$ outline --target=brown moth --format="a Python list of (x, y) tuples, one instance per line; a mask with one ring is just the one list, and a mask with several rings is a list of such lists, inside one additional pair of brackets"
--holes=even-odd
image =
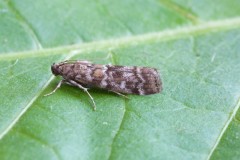
[(153, 68), (146, 67), (128, 66), (106, 65), (94, 64), (90, 62), (86, 61), (72, 60), (68, 60), (63, 62), (55, 64), (55, 62), (51, 67), (52, 73), (56, 76), (60, 76), (63, 78), (58, 84), (56, 88), (50, 93), (45, 96), (49, 95), (53, 93), (64, 83), (74, 86), (78, 87), (86, 92), (91, 99), (94, 106), (94, 110), (96, 110), (96, 105), (92, 97), (88, 91), (88, 88), (92, 88), (92, 87), (104, 89), (114, 92), (120, 95), (125, 96), (122, 94), (127, 94), (146, 95), (158, 93), (162, 90), (162, 83), (157, 69)]

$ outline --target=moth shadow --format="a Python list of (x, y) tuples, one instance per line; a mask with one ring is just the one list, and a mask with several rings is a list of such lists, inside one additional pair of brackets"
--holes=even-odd
[[(62, 92), (66, 92), (68, 95), (72, 95), (71, 96), (79, 99), (80, 98), (85, 101), (85, 100), (89, 101), (91, 104), (91, 100), (90, 99), (88, 100), (89, 96), (81, 89), (74, 86), (66, 85), (68, 84), (63, 84), (61, 87)], [(97, 98), (102, 97), (100, 98), (105, 97), (103, 98), (108, 97), (115, 97), (126, 98), (122, 96), (117, 94), (118, 93), (115, 93), (111, 91), (106, 90), (97, 88), (89, 88), (88, 91), (92, 96), (94, 99)]]

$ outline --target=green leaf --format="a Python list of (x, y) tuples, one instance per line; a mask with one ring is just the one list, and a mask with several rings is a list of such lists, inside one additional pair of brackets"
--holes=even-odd
[[(0, 159), (125, 159), (238, 159), (240, 155), (239, 151), (240, 143), (240, 62), (240, 20), (239, 11), (240, 1), (228, 0), (209, 1), (158, 0), (93, 1), (73, 0), (69, 1), (59, 0), (48, 1), (12, 0), (1, 0), (0, 5), (0, 140)], [(93, 89), (89, 91), (97, 105), (97, 111), (93, 111), (89, 97), (82, 91), (74, 87), (63, 85), (55, 94), (46, 97), (42, 96), (53, 90), (61, 78), (56, 78), (51, 74), (50, 65), (54, 62), (59, 62), (67, 59), (78, 59), (87, 60), (100, 64), (107, 64), (130, 65), (156, 67), (160, 72), (163, 83), (163, 93), (147, 96), (141, 96), (129, 95), (129, 101), (110, 92)]]

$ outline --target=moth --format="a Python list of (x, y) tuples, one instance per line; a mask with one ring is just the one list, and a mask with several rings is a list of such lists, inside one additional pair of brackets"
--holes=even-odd
[(127, 94), (146, 95), (155, 94), (161, 92), (162, 88), (162, 82), (159, 75), (157, 69), (153, 68), (145, 67), (129, 66), (107, 65), (94, 64), (88, 61), (73, 60), (69, 60), (55, 64), (54, 62), (51, 66), (52, 73), (56, 76), (60, 76), (63, 78), (52, 92), (46, 95), (47, 96), (52, 94), (64, 83), (69, 84), (67, 85), (75, 86), (81, 89), (87, 93), (91, 100), (93, 104), (93, 109), (96, 110), (96, 105), (93, 98), (88, 91), (89, 88), (99, 88), (114, 92), (120, 95), (126, 96), (122, 94)]

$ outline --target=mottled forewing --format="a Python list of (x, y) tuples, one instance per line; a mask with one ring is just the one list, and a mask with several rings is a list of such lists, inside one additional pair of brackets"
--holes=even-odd
[(156, 69), (152, 68), (144, 67), (137, 67), (135, 66), (131, 67), (125, 66), (121, 66), (103, 65), (93, 64), (89, 62), (83, 61), (69, 61), (58, 64), (58, 72), (64, 79), (68, 80), (72, 80), (84, 86), (101, 88), (117, 92), (129, 94), (147, 95), (150, 94), (159, 93), (162, 88), (162, 84), (160, 79), (159, 74)]
[(93, 65), (92, 74), (92, 79), (93, 77), (92, 84), (93, 84), (97, 87), (122, 93), (131, 94), (145, 95), (157, 93), (161, 91), (161, 82), (157, 70), (153, 68), (141, 67), (133, 67), (121, 66), (101, 65)]

